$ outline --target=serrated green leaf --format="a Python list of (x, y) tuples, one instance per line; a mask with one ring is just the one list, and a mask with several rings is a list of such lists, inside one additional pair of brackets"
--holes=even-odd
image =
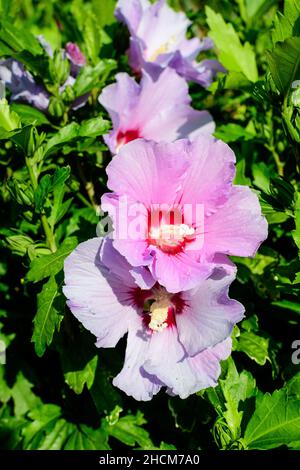
[(41, 280), (50, 276), (56, 275), (63, 267), (64, 261), (67, 256), (74, 250), (77, 245), (77, 237), (70, 237), (65, 240), (56, 252), (34, 259), (31, 263), (29, 272), (27, 274), (26, 279), (31, 282), (37, 282)]
[(300, 77), (300, 37), (287, 38), (284, 42), (278, 42), (272, 51), (266, 51), (268, 62), (272, 77), (278, 90), (285, 96), (291, 89), (292, 82), (296, 79)]
[(34, 394), (31, 390), (33, 386), (26, 378), (20, 370), (17, 376), (16, 381), (13, 386), (11, 390), (11, 395), (14, 401), (14, 415), (18, 418), (26, 413), (33, 408), (40, 405), (41, 403), (40, 399)]
[(80, 124), (74, 122), (60, 129), (47, 143), (45, 149), (45, 155), (47, 156), (54, 152), (60, 147), (69, 142), (81, 137), (95, 137), (104, 134), (108, 130), (110, 126), (108, 121), (99, 117), (97, 118), (92, 118), (89, 120), (84, 121)]
[(108, 444), (108, 436), (104, 430), (100, 428), (95, 430), (85, 425), (80, 425), (80, 429), (78, 426), (68, 439), (64, 446), (64, 450), (109, 450), (110, 448)]
[(113, 424), (107, 425), (107, 431), (109, 435), (117, 439), (126, 445), (130, 446), (134, 446), (138, 444), (143, 448), (145, 447), (154, 446), (149, 436), (149, 433), (143, 428), (141, 426), (146, 423), (142, 413), (139, 410), (136, 415), (130, 415), (124, 416), (120, 418)]
[(258, 75), (254, 50), (251, 45), (246, 42), (243, 46), (241, 43), (238, 35), (231, 24), (225, 22), (221, 15), (217, 13), (206, 5), (205, 9), (207, 18), (207, 22), (210, 28), (210, 35), (219, 51), (220, 60), (224, 67), (230, 71), (243, 73), (247, 79), (253, 82), (257, 81)]
[(24, 439), (23, 447), (27, 450), (34, 450), (38, 449), (40, 445), (43, 441), (45, 437), (48, 433), (55, 425), (57, 421), (61, 416), (61, 409), (57, 405), (51, 404), (47, 404), (32, 409), (28, 415), (31, 421), (22, 431)]
[(268, 359), (270, 362), (269, 352), (268, 354), (269, 346), (269, 339), (263, 337), (250, 331), (242, 331), (239, 336), (237, 345), (236, 350), (243, 352), (249, 356), (249, 357), (260, 365), (264, 365)]
[(62, 337), (58, 345), (58, 349), (60, 354), (63, 373), (66, 382), (73, 391), (77, 394), (81, 394), (85, 385), (90, 389), (94, 382), (96, 369), (98, 362), (98, 355), (95, 349), (94, 342), (90, 336), (85, 333), (81, 333), (80, 336), (74, 338)]
[(248, 424), (245, 431), (244, 440), (248, 449), (269, 449), (285, 445), (290, 446), (295, 441), (299, 441), (300, 413), (300, 400), (290, 398), (286, 389), (276, 390), (272, 395), (268, 394), (258, 396), (257, 398), (255, 411)]
[(52, 275), (47, 283), (43, 287), (41, 292), (37, 296), (37, 312), (34, 321), (34, 328), (32, 338), (37, 356), (42, 356), (47, 348), (52, 342), (54, 331), (59, 328), (61, 322), (63, 317), (63, 308), (65, 303), (65, 299), (61, 292), (62, 281), (58, 284), (54, 276)]
[(223, 140), (225, 142), (234, 142), (239, 140), (246, 141), (252, 140), (255, 139), (256, 135), (248, 131), (244, 128), (237, 124), (231, 123), (224, 125), (220, 126), (214, 134), (216, 138)]
[(244, 370), (239, 375), (232, 359), (231, 361), (230, 359), (227, 374), (225, 380), (220, 380), (220, 385), (224, 398), (224, 402), (225, 408), (223, 412), (223, 415), (226, 421), (227, 425), (231, 432), (233, 440), (237, 440), (240, 436), (243, 413), (240, 409), (240, 402), (244, 402), (248, 398), (256, 395), (256, 387), (255, 380), (250, 373)]

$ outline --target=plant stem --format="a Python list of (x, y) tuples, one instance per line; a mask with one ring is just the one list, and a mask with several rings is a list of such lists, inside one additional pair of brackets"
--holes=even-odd
[[(41, 221), (46, 238), (48, 246), (52, 252), (55, 252), (57, 249), (53, 232), (51, 229), (46, 216), (43, 212), (40, 215)], [(25, 156), (25, 160), (29, 175), (32, 186), (35, 191), (38, 186), (38, 181), (36, 173), (34, 167), (33, 167), (31, 159)]]
[(272, 145), (265, 144), (266, 148), (271, 152), (275, 162), (277, 169), (278, 173), (280, 176), (284, 176), (284, 165), (281, 161), (279, 155), (276, 150), (272, 143)]

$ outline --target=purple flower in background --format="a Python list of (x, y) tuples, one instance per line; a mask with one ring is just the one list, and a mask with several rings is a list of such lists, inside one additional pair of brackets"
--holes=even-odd
[[(12, 95), (11, 97), (12, 101), (23, 101), (39, 109), (44, 112), (48, 110), (51, 95), (47, 92), (43, 86), (36, 83), (33, 77), (24, 67), (19, 61), (12, 59), (0, 60), (0, 79), (4, 82), (6, 87), (11, 91)], [(63, 56), (68, 58), (71, 63), (71, 73), (65, 82), (60, 88), (60, 93), (64, 92), (67, 86), (74, 86), (75, 79), (86, 60), (84, 56), (77, 45), (69, 42), (66, 46), (66, 51), (62, 49)], [(71, 105), (72, 109), (76, 110), (86, 104), (89, 94), (86, 94), (77, 98)], [(43, 36), (37, 36), (38, 40), (51, 59), (53, 58), (53, 52), (50, 44), (45, 40)]]
[(75, 43), (68, 42), (65, 47), (67, 57), (71, 63), (71, 75), (75, 77), (83, 66), (86, 65), (86, 59), (84, 55), (81, 51), (77, 44)]
[(205, 60), (197, 62), (197, 57), (200, 52), (210, 49), (214, 45), (208, 37), (203, 39), (195, 38), (188, 40), (186, 36), (187, 29), (191, 23), (183, 12), (176, 12), (169, 7), (165, 0), (159, 0), (153, 4), (146, 0), (118, 0), (115, 14), (118, 20), (126, 24), (131, 34), (129, 53), (129, 64), (136, 73), (145, 70), (156, 80), (164, 68), (171, 67), (188, 80), (196, 82), (205, 87), (210, 85), (217, 71), (226, 71), (217, 60)]
[(148, 266), (155, 280), (165, 287), (169, 292), (177, 292), (195, 287), (197, 283), (211, 275), (217, 260), (226, 255), (245, 256), (254, 256), (260, 244), (267, 236), (267, 223), (262, 214), (257, 196), (247, 186), (233, 186), (235, 155), (228, 145), (207, 135), (202, 135), (191, 142), (185, 139), (170, 143), (157, 143), (138, 139), (123, 146), (107, 167), (108, 181), (107, 186), (114, 192), (105, 194), (102, 198), (102, 210), (108, 212), (112, 219), (114, 229), (112, 234), (114, 247), (134, 266)]
[(37, 84), (31, 74), (27, 71), (26, 71), (21, 63), (13, 59), (8, 59), (6, 60), (0, 61), (0, 78), (5, 84), (12, 94), (11, 99), (14, 101), (25, 101), (42, 111), (46, 111), (48, 108), (50, 96), (42, 86)]
[(220, 360), (227, 358), (231, 350), (230, 334), (235, 323), (243, 317), (244, 308), (239, 302), (229, 299), (228, 294), (229, 285), (233, 281), (235, 273), (230, 274), (221, 266), (216, 267), (211, 278), (203, 281), (194, 290), (170, 294), (153, 280), (145, 268), (133, 269), (128, 263), (113, 247), (110, 239), (94, 238), (79, 245), (65, 261), (65, 283), (64, 292), (68, 300), (68, 306), (79, 321), (97, 337), (97, 347), (114, 347), (122, 336), (128, 333), (126, 354), (124, 366), (112, 383), (137, 400), (150, 400), (162, 387), (166, 387), (169, 393), (185, 398), (191, 394), (207, 387), (216, 386), (220, 371)]
[(215, 126), (211, 115), (206, 111), (195, 111), (190, 105), (191, 99), (188, 93), (187, 82), (172, 69), (166, 68), (155, 83), (149, 75), (144, 74), (139, 84), (126, 73), (120, 73), (116, 75), (117, 83), (107, 86), (102, 92), (99, 98), (100, 102), (109, 113), (113, 123), (113, 130), (103, 138), (113, 154), (117, 153), (121, 146), (139, 137), (149, 140), (171, 142), (184, 137), (192, 139), (201, 134), (213, 134)]

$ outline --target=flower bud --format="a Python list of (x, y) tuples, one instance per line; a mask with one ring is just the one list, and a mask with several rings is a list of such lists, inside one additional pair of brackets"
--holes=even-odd
[(64, 103), (63, 102), (60, 98), (52, 97), (51, 97), (49, 106), (48, 110), (51, 115), (55, 117), (59, 117), (63, 116), (65, 109)]
[(70, 73), (70, 64), (66, 57), (64, 51), (60, 50), (55, 50), (53, 58), (50, 62), (49, 69), (51, 78), (54, 83), (61, 85), (66, 81)]

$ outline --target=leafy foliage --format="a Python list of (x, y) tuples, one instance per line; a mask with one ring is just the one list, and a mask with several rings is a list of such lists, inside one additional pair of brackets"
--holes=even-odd
[[(62, 292), (64, 260), (79, 242), (95, 236), (101, 194), (105, 191), (106, 177), (104, 168), (111, 157), (101, 137), (111, 128), (111, 123), (97, 99), (102, 89), (114, 80), (115, 72), (129, 71), (127, 57), (128, 40), (123, 27), (114, 19), (115, 0), (109, 0), (28, 1), (0, 1), (0, 57), (18, 59), (50, 96), (49, 112), (43, 112), (23, 102), (10, 102), (10, 92), (0, 100), (0, 170), (1, 174), (0, 263), (0, 339), (5, 348), (6, 365), (0, 361), (0, 446), (7, 449), (116, 449), (125, 447), (147, 449), (270, 449), (282, 447), (300, 450), (300, 381), (297, 349), (300, 345), (298, 322), (300, 310), (300, 190), (299, 183), (300, 161), (300, 0), (286, 0), (281, 12), (282, 2), (267, 0), (206, 1), (201, 9), (192, 1), (169, 0), (173, 7), (179, 9), (184, 5), (192, 22), (192, 34), (207, 34), (214, 40), (216, 53), (226, 70), (207, 91), (194, 84), (189, 85), (193, 106), (197, 109), (209, 109), (216, 122), (216, 137), (228, 142), (237, 155), (237, 171), (235, 183), (250, 186), (258, 195), (269, 224), (269, 238), (253, 259), (234, 258), (238, 268), (237, 281), (232, 285), (231, 295), (246, 306), (246, 317), (232, 333), (233, 354), (222, 366), (221, 378), (216, 388), (200, 392), (184, 401), (160, 394), (151, 402), (137, 403), (112, 386), (112, 378), (121, 370), (124, 347), (122, 342), (113, 350), (98, 350), (94, 345), (94, 338), (82, 328), (69, 311)], [(68, 67), (60, 50), (69, 41), (76, 41), (88, 60), (73, 82), (63, 93), (60, 88)], [(54, 55), (50, 58), (37, 38), (41, 34), (53, 47)], [(85, 94), (87, 104), (75, 110), (72, 103)]]

